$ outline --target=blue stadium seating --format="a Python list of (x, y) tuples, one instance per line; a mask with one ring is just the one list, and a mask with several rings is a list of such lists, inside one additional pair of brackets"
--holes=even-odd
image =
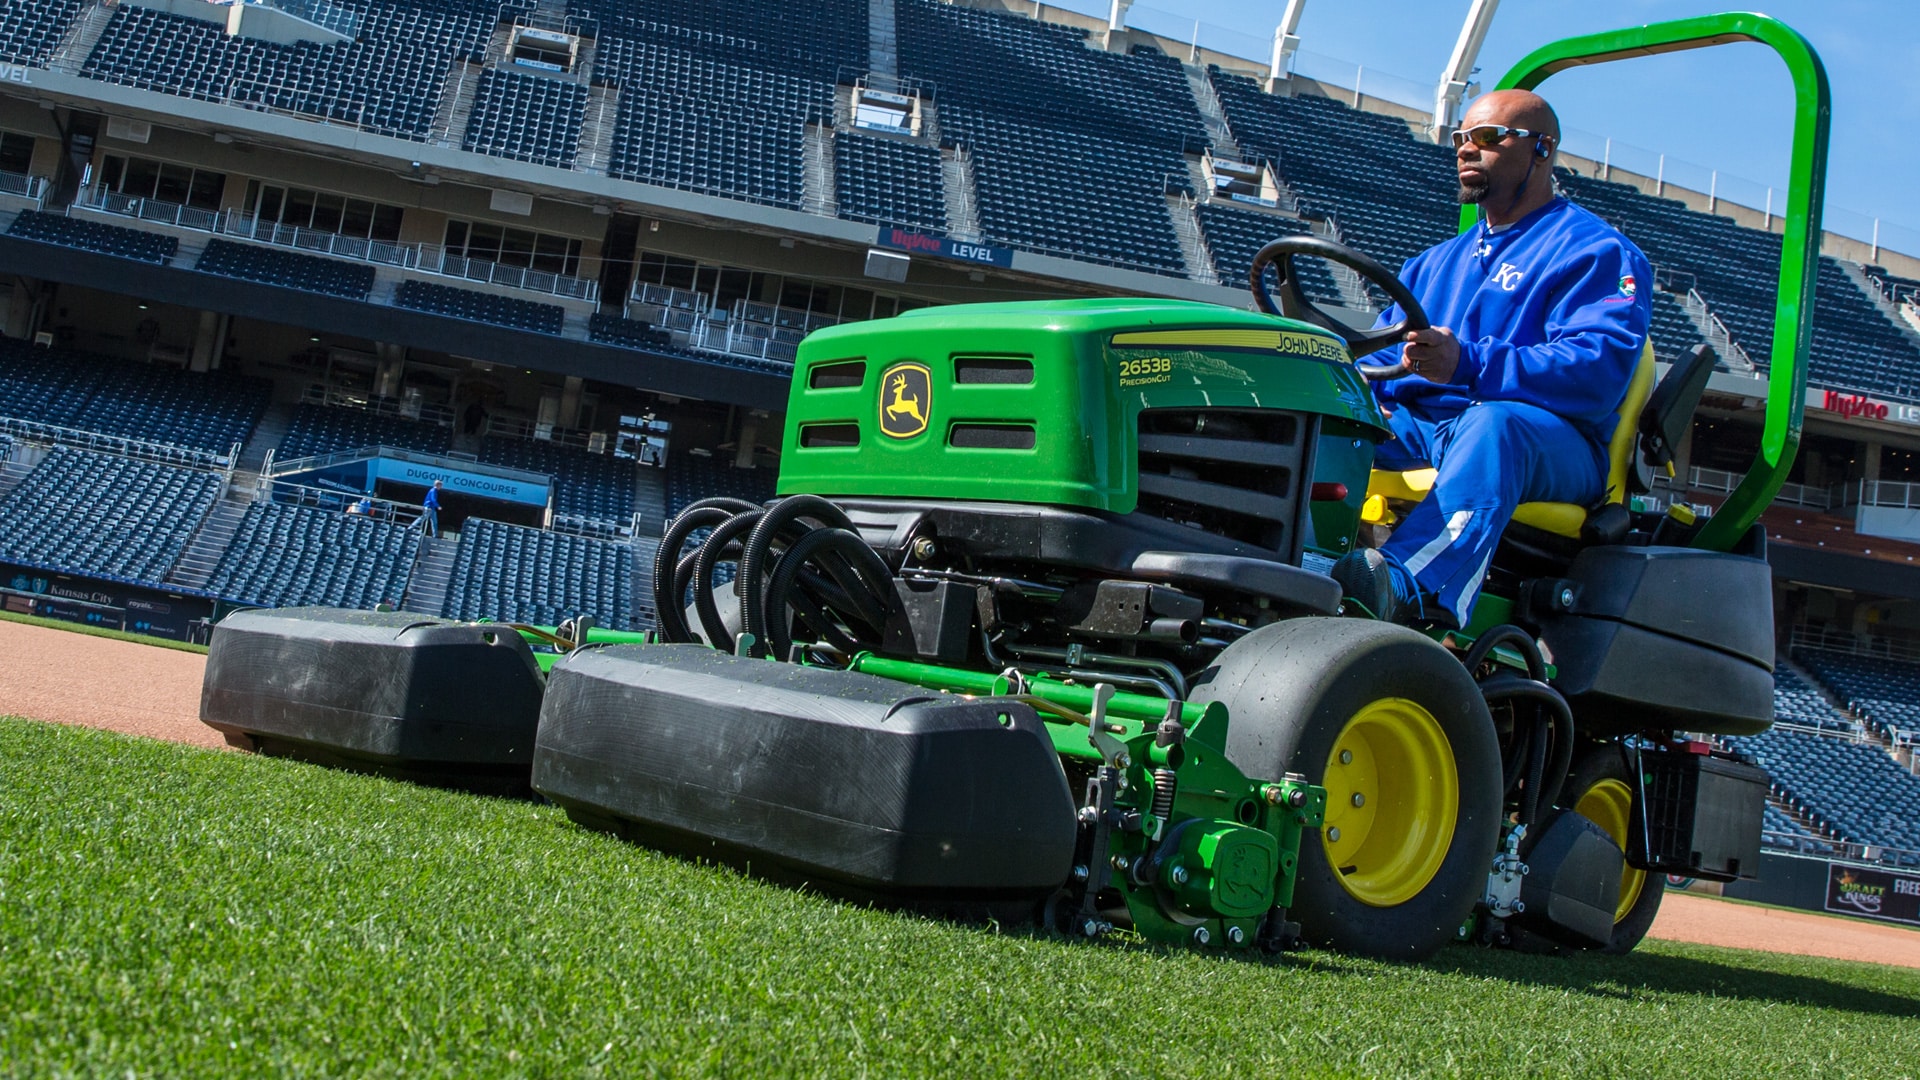
[(359, 125), (388, 134), (422, 141), (427, 137), (455, 61), (480, 62), (498, 20), (516, 10), (495, 0), (389, 0), (356, 5), (363, 16), (357, 38), (337, 45), (279, 45), (244, 36), (228, 36), (221, 25), (131, 4), (121, 5), (81, 71), (99, 80), (213, 101), (232, 99)]
[(1347, 243), (1396, 270), (1411, 256), (1457, 232), (1458, 212), (1452, 150), (1414, 138), (1404, 120), (1358, 110), (1327, 98), (1274, 96), (1264, 92), (1253, 79), (1208, 69), (1234, 138), (1248, 158), (1269, 162), (1301, 199), (1303, 213), (1331, 213)]
[[(1663, 275), (1692, 275), (1697, 290), (1758, 368), (1770, 368), (1776, 288), (1781, 241), (1778, 235), (1739, 225), (1728, 218), (1689, 209), (1679, 201), (1646, 195), (1630, 185), (1588, 178), (1560, 169), (1557, 179), (1572, 198), (1621, 227), (1643, 250)], [(1808, 371), (1812, 385), (1860, 391), (1879, 397), (1920, 400), (1920, 351), (1874, 304), (1834, 258), (1822, 256), (1819, 265)]]
[(280, 249), (216, 239), (209, 241), (195, 267), (203, 272), (357, 300), (365, 300), (373, 287), (376, 272), (371, 265), (313, 256)]
[(491, 437), (482, 440), (479, 458), (485, 462), (549, 475), (555, 478), (555, 512), (624, 525), (634, 513), (634, 462), (542, 441)]
[(835, 136), (836, 203), (839, 217), (903, 227), (939, 234), (947, 231), (940, 156), (936, 149), (925, 145), (842, 132)]
[(1686, 314), (1682, 300), (1673, 294), (1656, 289), (1651, 292), (1652, 303), (1650, 332), (1657, 359), (1671, 363), (1685, 355), (1696, 345), (1705, 340), (1690, 317)]
[(162, 581), (221, 492), (216, 474), (57, 445), (0, 504), (0, 559), (86, 575), (154, 583)]
[(1920, 742), (1920, 665), (1821, 649), (1799, 649), (1794, 656), (1864, 720), (1869, 730), (1898, 742)]
[(671, 335), (667, 331), (656, 329), (649, 322), (627, 319), (611, 313), (597, 312), (589, 317), (589, 338), (594, 341), (635, 349), (659, 350), (672, 348)]
[(451, 430), (442, 426), (383, 415), (359, 409), (302, 405), (297, 408), (288, 432), (275, 451), (276, 461), (283, 462), (314, 455), (381, 445), (433, 454), (445, 454), (450, 446)]
[(666, 480), (667, 496), (667, 515), (670, 519), (691, 503), (707, 497), (727, 496), (760, 503), (773, 498), (776, 475), (774, 470), (763, 468), (744, 470), (732, 467), (731, 463), (714, 456), (675, 451), (669, 454)]
[(610, 39), (669, 40), (678, 48), (694, 54), (730, 58), (830, 84), (845, 70), (866, 68), (868, 39), (868, 6), (865, 0), (812, 0), (804, 4), (785, 3), (780, 0), (707, 0), (693, 5), (681, 0), (569, 0), (568, 9), (573, 16), (596, 21), (602, 46)]
[(404, 596), (419, 540), (407, 527), (338, 512), (264, 501), (250, 505), (205, 588), (225, 598), (266, 606), (325, 605), (367, 609), (387, 600), (397, 606)]
[(44, 66), (63, 38), (72, 22), (89, 0), (32, 0), (32, 2), (9, 3), (0, 7), (0, 59), (17, 64)]
[(1833, 707), (1817, 688), (1809, 684), (1789, 668), (1777, 664), (1774, 674), (1774, 721), (1841, 733), (1858, 733), (1862, 725)]
[(138, 364), (65, 349), (42, 348), (0, 336), (0, 415), (66, 428), (110, 434), (223, 455), (247, 437), (266, 407), (272, 390), (269, 381), (217, 373), (189, 373), (166, 367)]
[[(1838, 837), (1859, 844), (1880, 845), (1920, 853), (1920, 781), (1877, 745), (1783, 729), (1773, 729), (1760, 735), (1727, 739), (1736, 750), (1751, 754), (1771, 775), (1775, 790), (1790, 806), (1831, 828)], [(1920, 865), (1920, 854), (1911, 854), (1898, 858), (1903, 865)]]
[(537, 75), (489, 69), (482, 74), (463, 144), (464, 150), (556, 167), (570, 167), (575, 160), (588, 97), (585, 85)]
[(152, 263), (165, 264), (171, 261), (178, 249), (178, 240), (174, 237), (40, 211), (27, 210), (20, 213), (8, 230), (9, 235)]
[(504, 524), (471, 517), (463, 525), (443, 616), (460, 619), (486, 618), (550, 625), (582, 613), (592, 615), (598, 625), (627, 630), (645, 628), (637, 625), (632, 599), (634, 556), (630, 545)]
[(1829, 856), (1837, 852), (1835, 845), (1824, 842), (1797, 822), (1785, 811), (1769, 802), (1763, 808), (1763, 846), (1777, 850), (1793, 851), (1808, 855)]
[(558, 306), (413, 280), (402, 282), (394, 297), (396, 306), (537, 333), (559, 336), (564, 326), (565, 309)]
[[(1198, 204), (1196, 212), (1217, 272), (1223, 284), (1240, 288), (1248, 283), (1253, 257), (1268, 243), (1283, 236), (1312, 234), (1311, 226), (1299, 220), (1209, 202)], [(1324, 260), (1301, 257), (1293, 263), (1304, 290), (1310, 298), (1337, 303), (1343, 301), (1343, 296)]]

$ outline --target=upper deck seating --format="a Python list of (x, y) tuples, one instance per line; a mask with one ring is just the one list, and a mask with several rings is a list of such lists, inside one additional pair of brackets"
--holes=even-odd
[(221, 596), (263, 606), (323, 605), (369, 609), (382, 602), (401, 603), (419, 540), (407, 527), (342, 512), (263, 501), (250, 506), (209, 580), (207, 589)]
[(175, 237), (42, 211), (26, 210), (21, 212), (7, 231), (9, 235), (162, 265), (169, 263), (177, 252), (179, 241)]
[(464, 150), (556, 167), (570, 167), (575, 160), (588, 98), (587, 87), (577, 83), (490, 68), (483, 73), (463, 143)]
[(1763, 846), (1779, 850), (1796, 851), (1811, 855), (1832, 855), (1836, 850), (1835, 846), (1822, 840), (1807, 830), (1782, 809), (1769, 802), (1764, 805), (1763, 816)]
[(940, 234), (947, 228), (939, 151), (930, 146), (841, 132), (835, 135), (836, 204), (840, 217), (886, 225), (894, 225)]
[(396, 306), (537, 333), (560, 336), (564, 325), (565, 309), (559, 306), (408, 279), (396, 291), (394, 301)]
[(1920, 740), (1920, 665), (1893, 660), (1818, 649), (1798, 649), (1794, 657), (1846, 702), (1847, 706), (1862, 717), (1870, 730), (1896, 741), (1909, 742)]
[(449, 448), (451, 430), (438, 425), (383, 415), (359, 409), (302, 405), (297, 408), (288, 432), (275, 452), (276, 461), (285, 462), (308, 456), (381, 445), (433, 454), (444, 454)]
[(703, 498), (725, 496), (761, 503), (773, 498), (776, 477), (774, 470), (761, 468), (745, 470), (732, 467), (730, 463), (711, 455), (701, 455), (688, 452), (673, 452), (668, 455), (667, 485), (667, 516), (669, 520), (688, 505)]
[(443, 616), (460, 619), (486, 618), (551, 625), (583, 613), (593, 617), (597, 625), (625, 630), (638, 629), (632, 603), (633, 557), (631, 548), (623, 544), (469, 518), (463, 526)]
[(426, 139), (456, 61), (480, 62), (498, 21), (512, 16), (517, 6), (484, 0), (368, 0), (356, 5), (361, 21), (356, 38), (336, 45), (278, 45), (247, 36), (228, 36), (220, 24), (132, 4), (121, 5), (82, 68), (83, 75), (105, 81), (213, 101), (233, 100), (349, 123), (403, 138)]
[(597, 312), (589, 317), (589, 336), (591, 340), (628, 348), (655, 350), (672, 347), (671, 333), (654, 328), (649, 322), (627, 319), (611, 313)]
[(374, 285), (375, 271), (371, 265), (309, 255), (280, 249), (215, 239), (210, 241), (195, 266), (201, 271), (289, 288), (358, 300), (366, 299)]
[[(1208, 202), (1197, 205), (1196, 212), (1217, 272), (1223, 284), (1241, 288), (1248, 283), (1253, 257), (1268, 243), (1283, 236), (1312, 234), (1311, 226), (1302, 221)], [(1304, 290), (1312, 299), (1340, 303), (1344, 297), (1324, 260), (1300, 257), (1294, 264)]]
[(1778, 722), (1838, 732), (1858, 732), (1861, 726), (1851, 718), (1835, 709), (1817, 689), (1798, 676), (1792, 669), (1777, 665), (1774, 674), (1774, 720)]
[(0, 60), (34, 66), (44, 66), (62, 40), (71, 24), (88, 0), (31, 0), (0, 5)]
[(220, 496), (220, 478), (213, 473), (56, 445), (0, 504), (0, 559), (87, 575), (150, 583), (160, 582), (178, 560), (196, 528)]
[(266, 408), (272, 385), (266, 381), (220, 373), (193, 373), (162, 366), (141, 364), (60, 348), (43, 348), (0, 336), (0, 415), (71, 429), (102, 433), (218, 454), (228, 453), (235, 443), (243, 442)]

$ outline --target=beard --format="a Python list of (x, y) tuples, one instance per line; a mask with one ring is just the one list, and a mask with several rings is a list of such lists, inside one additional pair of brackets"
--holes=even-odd
[(1490, 184), (1484, 182), (1473, 184), (1460, 181), (1457, 193), (1457, 200), (1463, 204), (1478, 204), (1484, 201), (1490, 193)]

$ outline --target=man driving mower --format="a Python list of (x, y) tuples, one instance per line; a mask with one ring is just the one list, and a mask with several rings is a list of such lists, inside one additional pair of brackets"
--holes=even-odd
[[(1399, 275), (1434, 325), (1406, 332), (1404, 343), (1381, 354), (1399, 365), (1373, 386), (1395, 435), (1376, 451), (1376, 469), (1437, 469), (1431, 493), (1408, 513), (1382, 547), (1356, 550), (1340, 558), (1332, 573), (1347, 595), (1384, 620), (1466, 625), (1500, 536), (1520, 503), (1535, 501), (1589, 504), (1600, 498), (1606, 484), (1608, 439), (1649, 332), (1651, 269), (1645, 255), (1613, 226), (1555, 193), (1551, 171), (1560, 133), (1557, 118), (1546, 100), (1527, 90), (1504, 90), (1478, 98), (1453, 135), (1461, 201), (1483, 207), (1481, 224), (1410, 259)], [(1381, 314), (1375, 328), (1393, 325), (1405, 314), (1397, 303)]]

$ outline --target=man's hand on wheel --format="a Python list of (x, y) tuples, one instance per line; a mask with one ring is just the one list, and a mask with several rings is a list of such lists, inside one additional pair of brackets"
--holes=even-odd
[(1458, 341), (1450, 329), (1438, 326), (1406, 332), (1403, 362), (1411, 372), (1435, 383), (1447, 383), (1453, 379), (1460, 357), (1460, 349)]

